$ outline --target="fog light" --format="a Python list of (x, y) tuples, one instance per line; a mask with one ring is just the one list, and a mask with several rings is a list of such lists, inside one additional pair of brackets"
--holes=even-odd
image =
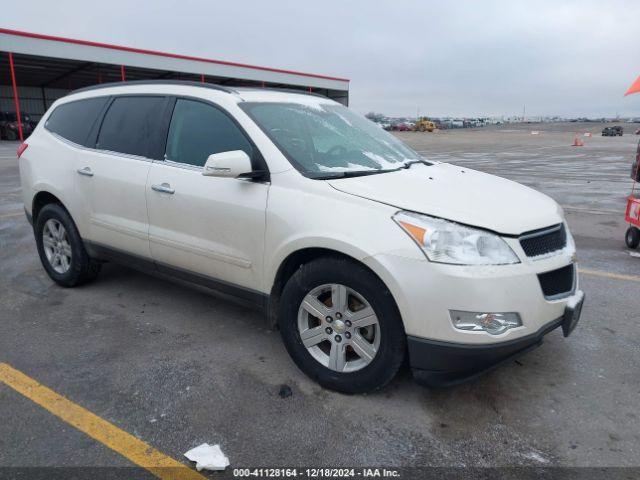
[(471, 312), (451, 310), (450, 314), (453, 325), (456, 329), (467, 331), (483, 331), (493, 335), (497, 335), (503, 333), (509, 329), (522, 326), (522, 322), (518, 313), (493, 313)]

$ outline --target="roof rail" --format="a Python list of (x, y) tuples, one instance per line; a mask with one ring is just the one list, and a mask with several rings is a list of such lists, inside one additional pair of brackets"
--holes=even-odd
[(113, 87), (137, 85), (180, 85), (207, 88), (232, 94), (237, 94), (244, 90), (267, 91), (273, 91), (314, 96), (322, 98), (331, 98), (325, 95), (315, 92), (310, 92), (304, 89), (270, 87), (248, 86), (229, 87), (211, 83), (204, 83), (196, 81), (164, 79), (158, 79), (154, 80), (140, 80), (113, 82), (98, 84), (74, 90), (69, 93), (70, 94)]
[(307, 90), (303, 89), (272, 87), (259, 87), (236, 87), (239, 89), (238, 92), (244, 89), (251, 90), (263, 90), (280, 92), (287, 93), (292, 93), (305, 95), (309, 95), (324, 98), (329, 98), (329, 97), (320, 93), (316, 92), (310, 92)]
[(113, 87), (139, 85), (178, 85), (193, 86), (221, 91), (228, 93), (237, 93), (237, 91), (232, 88), (228, 88), (220, 85), (209, 83), (204, 83), (195, 81), (162, 79), (156, 80), (138, 80), (114, 82), (103, 83), (77, 89), (70, 92), (70, 94)]

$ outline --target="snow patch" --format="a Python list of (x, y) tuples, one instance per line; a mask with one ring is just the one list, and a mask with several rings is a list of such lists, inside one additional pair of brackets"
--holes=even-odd
[(524, 457), (535, 461), (539, 463), (541, 463), (545, 464), (549, 463), (549, 460), (545, 458), (541, 455), (534, 451), (533, 451), (523, 454)]
[(352, 163), (348, 162), (346, 166), (328, 166), (316, 163), (316, 165), (319, 171), (328, 172), (340, 172), (356, 170), (377, 170), (369, 166), (365, 166)]
[(578, 304), (584, 298), (584, 294), (582, 290), (578, 290), (575, 294), (568, 298), (566, 306), (571, 309), (574, 309)]

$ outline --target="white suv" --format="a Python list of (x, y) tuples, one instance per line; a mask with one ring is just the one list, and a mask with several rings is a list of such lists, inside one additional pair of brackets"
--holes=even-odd
[(302, 92), (249, 88), (230, 88), (187, 82), (157, 81), (101, 85), (77, 91), (55, 102), (18, 153), (25, 209), (33, 225), (40, 259), (49, 276), (61, 286), (73, 287), (96, 277), (102, 261), (113, 261), (174, 276), (239, 297), (264, 309), (273, 325), (277, 323), (289, 353), (302, 370), (325, 387), (346, 392), (363, 392), (379, 388), (391, 380), (407, 357), (417, 379), (429, 385), (445, 385), (465, 379), (538, 344), (546, 333), (561, 325), (566, 337), (577, 323), (584, 295), (577, 288), (574, 245), (560, 207), (550, 198), (511, 181), (448, 164), (428, 161), (374, 124), (330, 99)]

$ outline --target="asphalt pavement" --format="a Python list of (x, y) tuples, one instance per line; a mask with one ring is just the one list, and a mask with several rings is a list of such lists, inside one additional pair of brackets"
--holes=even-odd
[[(447, 390), (430, 390), (415, 384), (407, 370), (380, 393), (350, 396), (327, 391), (305, 377), (290, 360), (276, 331), (268, 330), (260, 314), (206, 291), (109, 264), (94, 283), (77, 289), (61, 289), (48, 279), (39, 262), (31, 228), (24, 217), (14, 143), (0, 141), (0, 361), (172, 458), (189, 465), (181, 454), (202, 443), (220, 444), (234, 467), (287, 466), (408, 466), (495, 467), (512, 466), (573, 467), (640, 466), (640, 329), (640, 261), (624, 247), (624, 200), (630, 188), (629, 169), (637, 138), (631, 135), (615, 138), (585, 137), (585, 147), (569, 147), (576, 129), (600, 128), (592, 125), (506, 127), (427, 133), (403, 133), (399, 135), (428, 158), (455, 163), (514, 179), (550, 194), (564, 206), (577, 243), (582, 287), (588, 297), (579, 327), (567, 340), (557, 331), (550, 334), (542, 347), (472, 382)], [(49, 466), (128, 466), (132, 462), (0, 381), (0, 467)], [(283, 384), (291, 388), (291, 396), (280, 395)]]

